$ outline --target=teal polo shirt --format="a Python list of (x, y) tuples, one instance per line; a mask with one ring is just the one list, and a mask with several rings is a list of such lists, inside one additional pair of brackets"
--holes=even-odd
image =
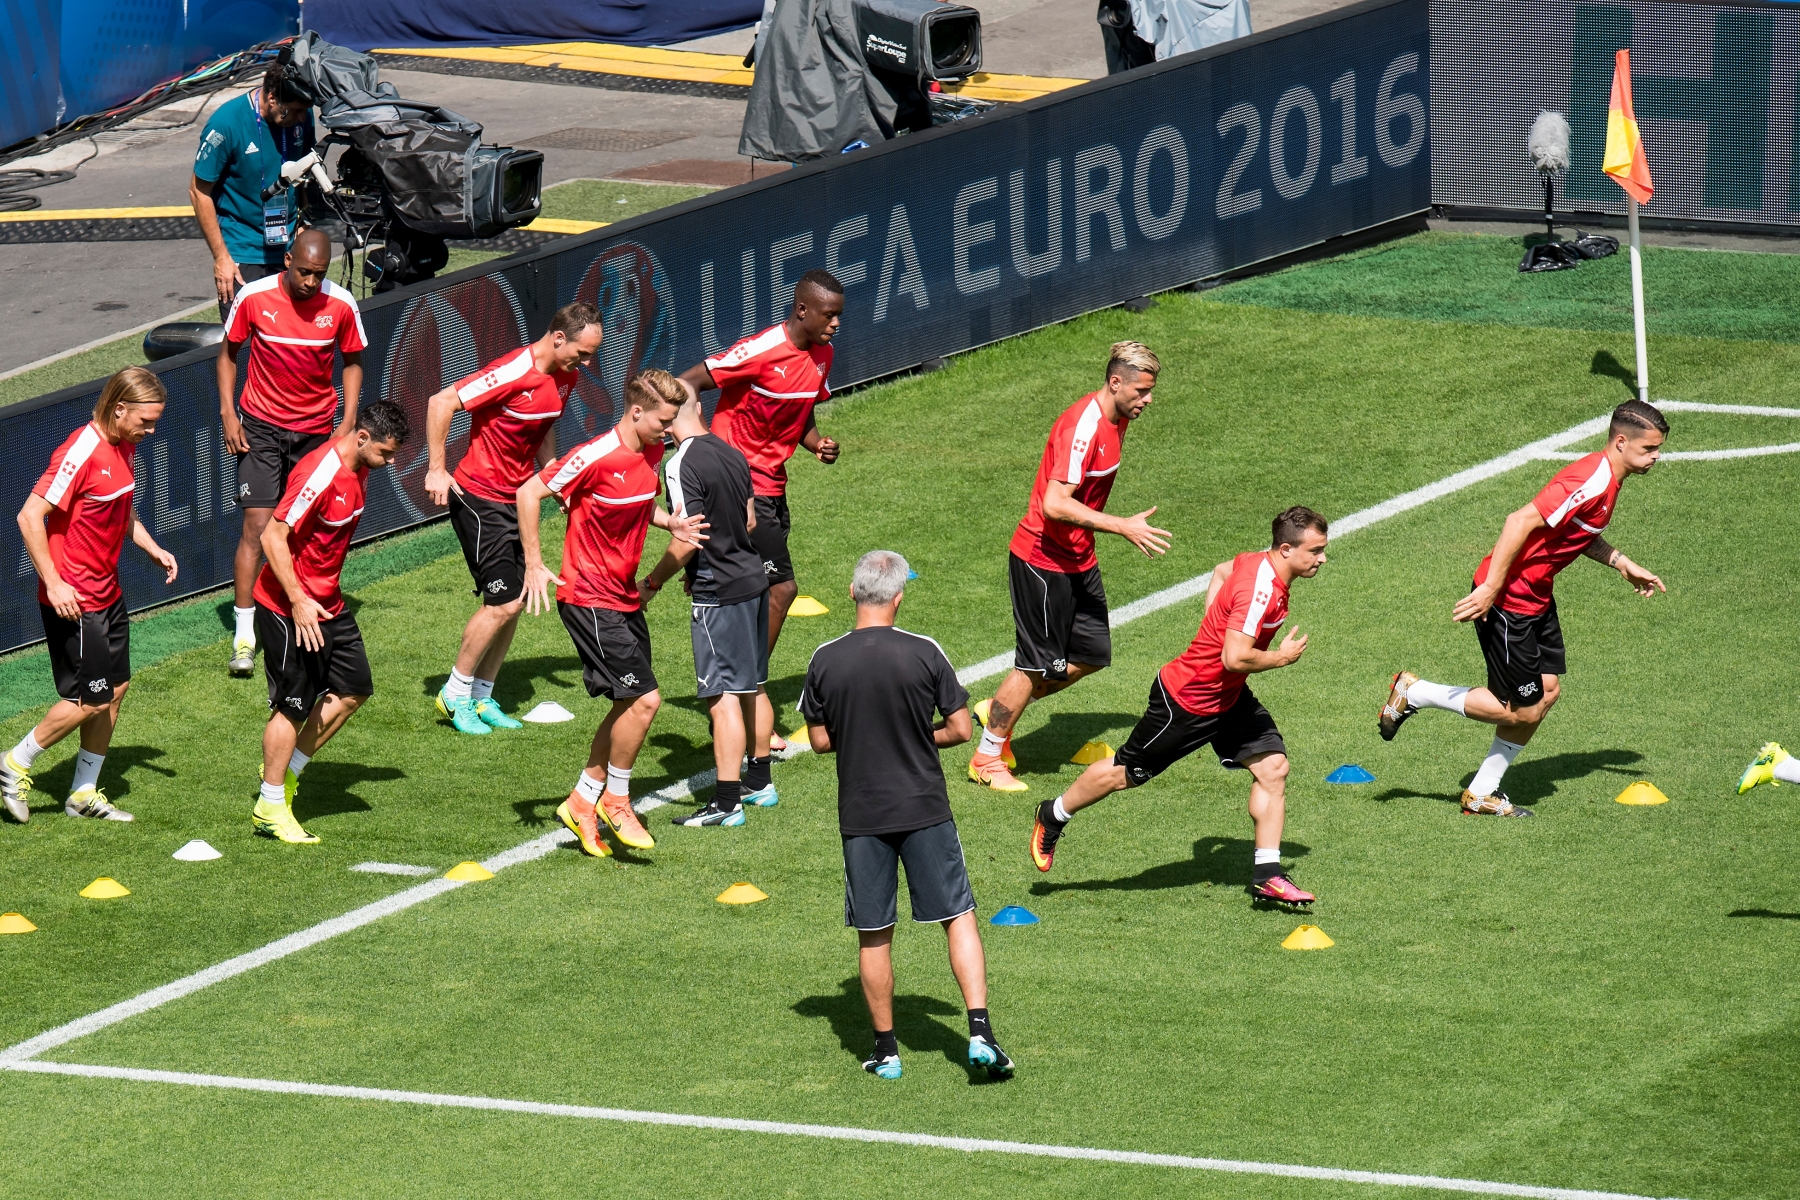
[[(265, 243), (263, 188), (278, 180), (282, 161), (303, 158), (315, 145), (311, 114), (298, 126), (271, 129), (250, 101), (261, 93), (259, 89), (222, 105), (205, 124), (192, 172), (204, 183), (218, 184), (215, 201), (224, 242), (235, 263), (281, 266), (287, 248)], [(270, 203), (285, 203), (289, 238), (294, 227), (294, 195), (291, 190)]]

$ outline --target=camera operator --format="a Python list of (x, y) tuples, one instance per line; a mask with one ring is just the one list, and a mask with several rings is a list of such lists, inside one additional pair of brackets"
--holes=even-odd
[(309, 97), (290, 63), (278, 62), (267, 71), (260, 87), (221, 106), (207, 122), (196, 155), (190, 186), (190, 201), (214, 260), (213, 277), (222, 315), (245, 283), (280, 273), (295, 227), (294, 193), (286, 188), (265, 202), (263, 189), (279, 181), (282, 163), (304, 157), (315, 144)]

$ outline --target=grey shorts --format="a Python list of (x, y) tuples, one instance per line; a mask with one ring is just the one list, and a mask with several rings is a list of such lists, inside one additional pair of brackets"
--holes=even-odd
[(768, 597), (766, 591), (757, 598), (734, 604), (711, 606), (694, 605), (692, 609), (691, 632), (698, 698), (710, 698), (725, 694), (755, 693), (767, 680), (769, 659), (768, 638)]
[(903, 833), (843, 837), (843, 848), (846, 884), (845, 925), (867, 932), (890, 928), (897, 923), (898, 865), (904, 863), (913, 919), (919, 923), (940, 923), (972, 911), (976, 907), (956, 826), (952, 819), (936, 825)]

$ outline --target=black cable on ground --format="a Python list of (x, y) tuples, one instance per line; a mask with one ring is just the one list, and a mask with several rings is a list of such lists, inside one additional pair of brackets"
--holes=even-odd
[(0, 211), (6, 212), (25, 211), (41, 207), (42, 199), (26, 193), (32, 190), (73, 179), (77, 173), (73, 170), (48, 171), (26, 168), (0, 171)]

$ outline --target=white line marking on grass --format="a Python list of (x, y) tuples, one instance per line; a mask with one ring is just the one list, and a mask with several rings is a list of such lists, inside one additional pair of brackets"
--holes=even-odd
[(437, 869), (432, 867), (371, 861), (353, 865), (347, 869), (356, 872), (403, 876), (422, 876), (435, 874)]
[(4, 1063), (9, 1070), (234, 1090), (495, 1111), (534, 1115), (933, 1148), (975, 1153), (992, 1153), (1250, 1175), (1283, 1177), (1548, 1200), (1651, 1200), (1633, 1194), (1525, 1185), (1449, 1177), (1380, 1172), (948, 1136), (836, 1126), (756, 1120), (514, 1100), (509, 1099), (54, 1062)]
[[(1800, 419), (1800, 409), (1745, 405), (1674, 401), (1659, 401), (1659, 407), (1664, 411), (1710, 413), (1778, 418)], [(1676, 451), (1663, 453), (1660, 461), (1719, 461), (1800, 452), (1800, 443), (1703, 451)], [(1590, 452), (1546, 450), (1538, 457), (1551, 460), (1574, 460)]]

